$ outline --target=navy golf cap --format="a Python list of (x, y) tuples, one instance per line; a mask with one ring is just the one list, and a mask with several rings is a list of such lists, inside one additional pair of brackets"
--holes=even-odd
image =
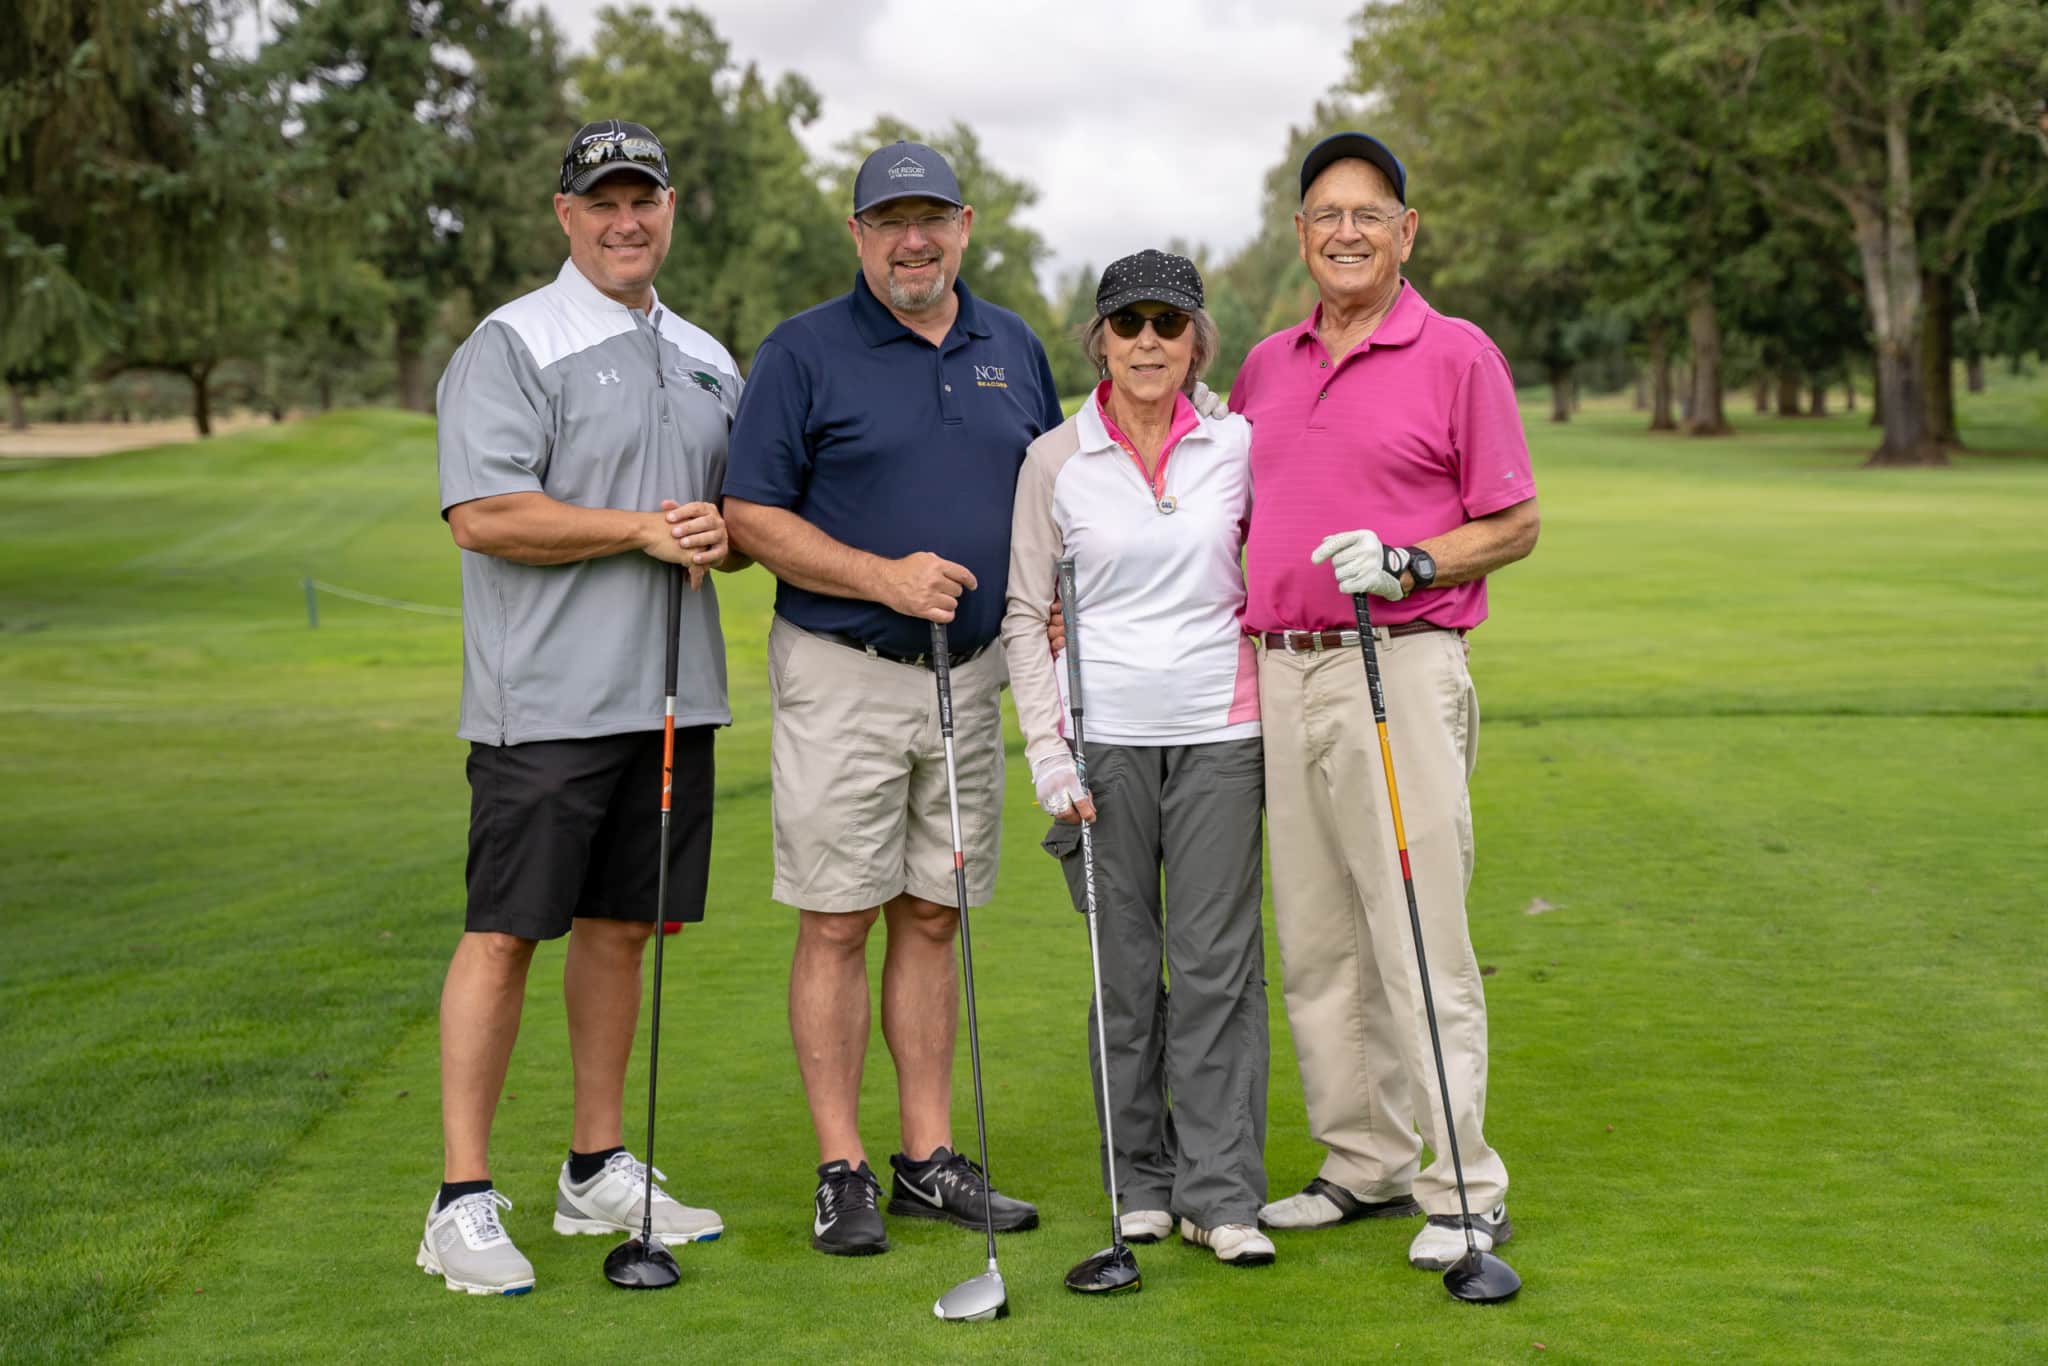
[(646, 177), (665, 190), (671, 185), (666, 153), (659, 139), (644, 124), (608, 118), (586, 124), (573, 135), (565, 151), (560, 170), (559, 187), (563, 194), (583, 194), (605, 177), (617, 171), (628, 171)]
[(1362, 158), (1383, 172), (1392, 186), (1397, 200), (1405, 206), (1405, 169), (1397, 157), (1377, 138), (1360, 132), (1348, 131), (1334, 134), (1317, 143), (1308, 153), (1302, 164), (1300, 175), (1300, 192), (1304, 200), (1314, 180), (1334, 162), (1349, 158)]
[(921, 143), (899, 141), (876, 150), (867, 157), (856, 176), (852, 211), (856, 216), (879, 204), (899, 198), (923, 197), (959, 207), (964, 204), (954, 172), (942, 154)]

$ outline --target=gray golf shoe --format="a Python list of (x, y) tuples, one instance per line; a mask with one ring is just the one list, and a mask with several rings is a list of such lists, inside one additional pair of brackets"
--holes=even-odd
[(415, 1261), (427, 1274), (441, 1276), (448, 1290), (479, 1294), (519, 1295), (529, 1292), (536, 1282), (533, 1267), (514, 1245), (498, 1219), (498, 1210), (511, 1208), (511, 1202), (494, 1189), (462, 1196), (437, 1209), (438, 1199), (430, 1203), (424, 1234)]
[[(648, 1168), (625, 1151), (614, 1154), (599, 1173), (581, 1186), (570, 1183), (568, 1163), (564, 1162), (559, 1178), (554, 1227), (559, 1234), (595, 1234), (636, 1233), (641, 1229), (646, 1197)], [(667, 1244), (716, 1240), (723, 1232), (722, 1220), (715, 1211), (690, 1207), (675, 1200), (657, 1185), (653, 1186), (652, 1231)], [(658, 1168), (652, 1173), (659, 1181), (667, 1178)]]

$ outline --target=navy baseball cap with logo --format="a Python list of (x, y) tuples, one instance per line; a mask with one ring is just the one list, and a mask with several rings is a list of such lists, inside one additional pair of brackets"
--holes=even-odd
[(1319, 141), (1305, 157), (1300, 173), (1300, 191), (1304, 201), (1314, 180), (1333, 163), (1346, 158), (1361, 158), (1375, 166), (1386, 176), (1394, 191), (1396, 199), (1405, 206), (1405, 170), (1398, 158), (1379, 139), (1360, 132), (1339, 132)]
[(881, 203), (900, 198), (921, 197), (960, 207), (964, 204), (954, 172), (943, 156), (927, 145), (900, 140), (868, 155), (855, 179), (852, 211), (856, 216)]
[(581, 194), (611, 173), (626, 171), (645, 176), (663, 190), (671, 186), (665, 150), (659, 139), (643, 124), (613, 119), (588, 122), (570, 140), (562, 161), (559, 185), (563, 194)]

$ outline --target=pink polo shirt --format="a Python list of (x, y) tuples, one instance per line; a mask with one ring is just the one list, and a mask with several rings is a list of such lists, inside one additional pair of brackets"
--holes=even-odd
[[(1407, 284), (1372, 336), (1334, 364), (1316, 332), (1321, 306), (1302, 325), (1271, 335), (1252, 349), (1232, 388), (1229, 405), (1251, 421), (1253, 505), (1245, 551), (1248, 632), (1354, 628), (1354, 609), (1328, 564), (1311, 564), (1309, 556), (1326, 535), (1359, 528), (1374, 530), (1388, 546), (1410, 545), (1536, 496), (1530, 459), (1508, 366), (1498, 348), (1474, 324), (1437, 313)], [(1424, 618), (1441, 627), (1474, 628), (1487, 616), (1484, 580), (1415, 593), (1398, 603), (1373, 602), (1374, 623), (1392, 625)]]

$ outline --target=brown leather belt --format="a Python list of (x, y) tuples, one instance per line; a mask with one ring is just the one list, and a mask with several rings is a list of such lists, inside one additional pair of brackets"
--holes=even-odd
[[(1359, 633), (1353, 629), (1315, 632), (1303, 631), (1270, 632), (1258, 633), (1267, 648), (1296, 653), (1355, 648), (1359, 645)], [(1403, 637), (1427, 632), (1455, 630), (1460, 637), (1465, 634), (1464, 629), (1441, 627), (1429, 622), (1419, 620), (1389, 626), (1384, 629), (1389, 638)]]

